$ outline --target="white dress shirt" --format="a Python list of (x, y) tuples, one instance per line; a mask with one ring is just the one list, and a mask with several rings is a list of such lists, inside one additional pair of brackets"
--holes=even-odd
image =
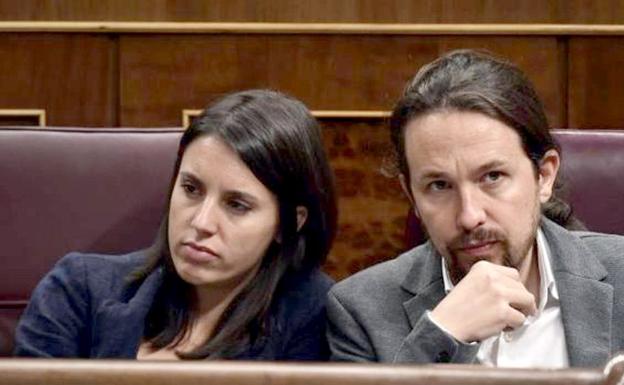
[[(538, 228), (537, 235), (537, 252), (540, 277), (540, 295), (538, 309), (534, 316), (528, 316), (523, 325), (515, 330), (500, 333), (481, 342), (477, 357), (478, 361), (485, 365), (503, 367), (568, 368), (569, 363), (561, 314), (559, 295), (550, 262), (550, 250), (542, 231)], [(442, 258), (442, 270), (445, 289), (447, 293), (454, 288), (445, 263)]]

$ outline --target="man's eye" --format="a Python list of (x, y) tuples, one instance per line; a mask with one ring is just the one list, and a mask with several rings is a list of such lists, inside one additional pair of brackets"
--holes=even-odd
[(445, 181), (439, 180), (438, 181), (434, 181), (429, 184), (428, 186), (429, 190), (434, 191), (441, 191), (446, 189), (449, 188), (449, 183)]
[(498, 171), (490, 171), (484, 175), (484, 181), (490, 183), (498, 181), (503, 175), (502, 172)]

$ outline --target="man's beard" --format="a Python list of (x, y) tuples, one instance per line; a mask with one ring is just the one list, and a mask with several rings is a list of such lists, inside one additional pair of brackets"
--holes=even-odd
[[(513, 247), (506, 236), (499, 230), (480, 227), (470, 232), (466, 232), (451, 240), (447, 247), (448, 255), (445, 259), (446, 265), (451, 279), (454, 285), (460, 282), (468, 273), (472, 265), (482, 260), (493, 262), (501, 265), (518, 269), (526, 258), (531, 248), (535, 243), (537, 228), (539, 223), (540, 213), (538, 209), (532, 219), (530, 230), (527, 237), (517, 247)], [(495, 246), (502, 250), (502, 254), (499, 258), (491, 254), (487, 254), (471, 257), (465, 256), (461, 258), (459, 249), (476, 244), (487, 243), (489, 242), (496, 242)], [(460, 263), (460, 259), (464, 259), (471, 258), (468, 265)]]

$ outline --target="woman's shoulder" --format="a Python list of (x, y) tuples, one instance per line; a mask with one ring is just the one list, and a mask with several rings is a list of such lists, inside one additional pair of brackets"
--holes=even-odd
[(61, 258), (57, 263), (54, 270), (64, 270), (74, 272), (79, 270), (90, 276), (95, 276), (112, 274), (117, 275), (125, 272), (129, 273), (141, 267), (146, 261), (145, 249), (129, 253), (118, 255), (90, 253), (72, 252)]
[[(86, 357), (92, 354), (92, 333), (99, 333), (103, 330), (112, 329), (103, 326), (102, 320), (113, 320), (118, 324), (118, 304), (128, 297), (126, 289), (129, 275), (147, 261), (144, 252), (137, 252), (121, 255), (110, 255), (77, 253), (73, 252), (60, 259), (55, 266), (39, 283), (33, 292), (28, 305), (18, 325), (16, 332), (16, 354), (31, 356)], [(92, 320), (97, 313), (98, 323)], [(113, 314), (107, 318), (102, 318), (107, 314)], [(91, 329), (97, 323), (97, 329)]]
[(313, 293), (317, 293), (319, 295), (326, 295), (330, 288), (334, 285), (335, 281), (325, 273), (318, 269), (313, 269), (311, 270), (296, 272), (290, 272), (286, 273), (281, 286), (282, 290), (285, 294), (297, 297), (300, 296), (308, 296)]
[(326, 320), (325, 311), (327, 299), (327, 293), (335, 282), (327, 275), (318, 269), (302, 272), (290, 272), (285, 275), (275, 295), (271, 315), (274, 329), (270, 339), (274, 348), (279, 353), (275, 353), (270, 357), (286, 360), (314, 360), (322, 361), (327, 359), (327, 348), (325, 338), (325, 328)]
[(118, 255), (74, 252), (70, 253), (61, 258), (49, 274), (50, 278), (63, 282), (68, 286), (84, 285), (92, 291), (112, 294), (125, 287), (131, 274), (141, 268), (146, 262), (147, 257), (144, 250)]
[(324, 309), (328, 292), (335, 282), (335, 281), (319, 269), (314, 269), (308, 271), (287, 273), (277, 291), (277, 302), (279, 308), (286, 313), (292, 314), (301, 312), (306, 313), (318, 309)]

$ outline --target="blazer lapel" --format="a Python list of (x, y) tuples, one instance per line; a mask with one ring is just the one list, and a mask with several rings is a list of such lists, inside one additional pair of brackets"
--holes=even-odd
[(569, 358), (570, 366), (591, 367), (602, 366), (607, 362), (611, 351), (611, 331), (613, 296), (613, 287), (604, 281), (608, 273), (600, 262), (579, 238), (544, 218), (542, 228), (547, 239), (551, 254), (551, 262), (560, 299), (561, 312)]
[(149, 275), (127, 301), (121, 300), (111, 300), (103, 302), (94, 315), (92, 343), (93, 347), (92, 357), (103, 358), (136, 358), (137, 351), (143, 335), (145, 318), (151, 307), (155, 295), (162, 282), (162, 272), (160, 268)]
[(412, 295), (410, 298), (403, 302), (403, 307), (410, 324), (410, 328), (413, 328), (425, 311), (433, 309), (443, 298), (445, 294), (441, 268), (440, 256), (438, 256), (433, 247), (430, 241), (423, 246), (423, 256), (415, 259), (414, 263), (407, 274), (401, 286), (406, 291)]

